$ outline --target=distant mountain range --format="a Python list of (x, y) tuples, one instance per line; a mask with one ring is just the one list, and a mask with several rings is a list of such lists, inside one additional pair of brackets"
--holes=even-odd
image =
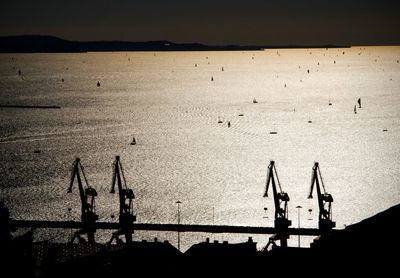
[(32, 35), (24, 35), (22, 36), (4, 36), (0, 37), (0, 53), (44, 53), (67, 52), (83, 52), (116, 51), (220, 51), (255, 50), (260, 50), (268, 48), (314, 48), (319, 47), (323, 48), (340, 47), (348, 47), (346, 46), (325, 45), (319, 46), (297, 46), (293, 45), (287, 46), (251, 46), (229, 45), (213, 46), (196, 43), (183, 43), (181, 44), (168, 41), (127, 42), (123, 41), (70, 41), (52, 36)]

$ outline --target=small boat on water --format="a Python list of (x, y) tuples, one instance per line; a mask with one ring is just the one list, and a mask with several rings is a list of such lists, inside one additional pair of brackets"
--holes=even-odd
[(259, 102), (255, 99), (257, 98), (253, 98), (253, 103), (257, 103)]
[(130, 144), (131, 145), (136, 145), (136, 140), (134, 136), (133, 137), (133, 138)]

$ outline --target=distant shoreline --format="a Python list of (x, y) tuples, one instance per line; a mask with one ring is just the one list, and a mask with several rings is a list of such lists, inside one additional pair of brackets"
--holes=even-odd
[(20, 108), (37, 109), (61, 109), (61, 106), (57, 106), (39, 105), (6, 105), (0, 104), (0, 108)]
[(133, 51), (220, 51), (261, 51), (265, 49), (319, 48), (349, 48), (349, 45), (270, 45), (266, 46), (254, 45), (240, 46), (242, 45), (222, 45), (218, 46), (206, 45), (198, 43), (176, 43), (168, 41), (129, 42), (121, 41), (70, 41), (52, 36), (30, 35), (23, 35), (21, 36), (0, 36), (0, 53), (74, 53), (97, 52), (110, 52)]

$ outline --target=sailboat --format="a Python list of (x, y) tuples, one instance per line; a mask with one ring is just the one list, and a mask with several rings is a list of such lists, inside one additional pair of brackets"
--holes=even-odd
[(134, 136), (133, 137), (133, 138), (130, 144), (131, 145), (136, 145), (136, 140)]

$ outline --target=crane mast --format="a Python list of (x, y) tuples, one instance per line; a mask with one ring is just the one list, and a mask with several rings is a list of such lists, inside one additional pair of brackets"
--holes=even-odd
[[(80, 196), (81, 206), (81, 220), (84, 224), (84, 228), (76, 233), (72, 239), (72, 242), (77, 236), (80, 240), (84, 240), (79, 236), (82, 234), (87, 234), (88, 242), (91, 243), (95, 243), (95, 230), (94, 223), (98, 220), (98, 216), (95, 212), (95, 197), (98, 195), (95, 189), (89, 186), (82, 166), (80, 162), (80, 158), (76, 158), (73, 164), (73, 168), (71, 174), (70, 184), (68, 189), (68, 193), (72, 193), (72, 190), (76, 176)], [(85, 181), (85, 188), (82, 182), (81, 175), (82, 175)]]
[[(319, 163), (316, 161), (312, 169), (311, 187), (310, 192), (308, 197), (309, 199), (313, 198), (313, 190), (315, 185), (317, 193), (319, 210), (319, 229), (323, 232), (327, 232), (331, 230), (331, 229), (335, 227), (335, 222), (332, 221), (332, 217), (331, 204), (333, 202), (333, 198), (331, 194), (329, 194), (325, 191), (325, 187), (323, 182), (321, 173), (319, 167)], [(322, 193), (320, 186), (321, 184), (324, 192)]]
[(114, 238), (118, 241), (120, 235), (124, 234), (126, 242), (128, 243), (132, 242), (133, 222), (136, 221), (136, 217), (133, 213), (133, 200), (135, 197), (132, 189), (128, 189), (126, 182), (122, 166), (120, 161), (120, 157), (116, 155), (116, 160), (114, 161), (113, 168), (112, 186), (110, 192), (111, 193), (115, 193), (115, 185), (117, 184), (118, 188), (119, 200), (119, 222), (121, 227), (119, 231), (115, 232), (112, 237), (110, 243), (111, 243)]
[[(272, 238), (271, 236), (270, 242), (267, 246), (272, 243), (276, 240), (280, 240), (281, 247), (287, 247), (287, 240), (289, 236), (287, 232), (288, 228), (291, 224), (291, 220), (288, 219), (288, 209), (287, 202), (290, 200), (288, 194), (282, 191), (276, 169), (274, 161), (270, 161), (270, 163), (268, 167), (268, 171), (266, 185), (266, 189), (263, 197), (268, 197), (268, 193), (269, 185), (271, 184), (273, 192), (274, 203), (275, 209), (275, 219), (274, 224), (277, 232)], [(276, 179), (279, 187), (279, 192), (277, 191), (276, 184), (274, 175)]]

